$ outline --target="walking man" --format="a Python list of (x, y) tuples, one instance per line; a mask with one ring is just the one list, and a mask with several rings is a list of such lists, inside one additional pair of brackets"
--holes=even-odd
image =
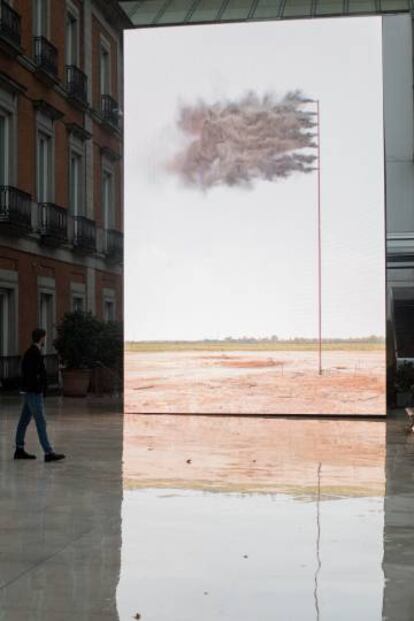
[(55, 453), (50, 444), (47, 433), (43, 399), (47, 386), (47, 376), (42, 353), (45, 343), (46, 331), (39, 328), (32, 331), (32, 344), (24, 354), (22, 362), (22, 389), (24, 393), (24, 399), (23, 406), (16, 433), (16, 447), (14, 459), (34, 459), (37, 457), (28, 453), (24, 450), (25, 438), (25, 434), (32, 417), (34, 418), (40, 442), (45, 455), (45, 462), (59, 461), (65, 458), (66, 455)]

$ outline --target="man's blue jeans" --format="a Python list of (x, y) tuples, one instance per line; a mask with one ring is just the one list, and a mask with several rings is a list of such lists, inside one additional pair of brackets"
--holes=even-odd
[(40, 443), (45, 453), (51, 453), (53, 450), (49, 442), (46, 426), (47, 427), (44, 411), (44, 403), (42, 394), (27, 392), (24, 396), (23, 406), (16, 434), (16, 448), (24, 448), (25, 440), (25, 434), (32, 417), (34, 418), (39, 438)]

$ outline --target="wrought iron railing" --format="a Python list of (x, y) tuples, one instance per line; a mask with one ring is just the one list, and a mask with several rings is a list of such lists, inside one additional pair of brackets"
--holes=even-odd
[(119, 127), (119, 106), (116, 100), (111, 96), (107, 94), (103, 94), (101, 97), (101, 113), (105, 121), (111, 125), (117, 128)]
[(73, 216), (73, 244), (77, 249), (88, 252), (96, 252), (96, 225), (94, 221), (82, 216)]
[[(21, 387), (21, 367), (22, 355), (11, 355), (9, 356), (0, 356), (0, 388), (7, 390), (13, 390)], [(51, 386), (55, 386), (59, 384), (59, 360), (57, 354), (47, 354), (43, 357), (46, 369), (48, 385)]]
[(38, 36), (33, 38), (34, 54), (34, 61), (38, 66), (54, 76), (57, 76), (58, 70), (58, 50), (49, 40), (42, 36)]
[(6, 37), (14, 43), (15, 45), (20, 46), (21, 42), (21, 16), (7, 3), (1, 0), (0, 5), (0, 36)]
[(12, 227), (31, 229), (31, 206), (32, 200), (30, 194), (26, 193), (12, 186), (1, 185), (0, 188), (0, 224), (5, 224)]
[(57, 241), (64, 241), (67, 239), (68, 231), (68, 225), (67, 210), (59, 206), (49, 202), (45, 203), (40, 203), (39, 206), (40, 232), (43, 237), (51, 238)]
[(104, 251), (108, 258), (110, 258), (116, 261), (122, 262), (123, 258), (124, 237), (122, 232), (112, 229), (106, 229), (105, 232)]
[(66, 86), (69, 96), (75, 99), (83, 104), (87, 104), (87, 77), (85, 73), (75, 65), (66, 65)]

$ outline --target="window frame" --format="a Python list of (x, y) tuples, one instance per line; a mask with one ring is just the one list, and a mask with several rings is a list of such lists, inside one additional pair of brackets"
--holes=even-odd
[[(70, 2), (66, 2), (65, 25), (65, 55), (66, 65), (80, 67), (80, 17), (79, 10)], [(73, 37), (72, 29), (69, 34), (69, 24), (71, 25), (71, 29), (75, 28), (75, 33)]]

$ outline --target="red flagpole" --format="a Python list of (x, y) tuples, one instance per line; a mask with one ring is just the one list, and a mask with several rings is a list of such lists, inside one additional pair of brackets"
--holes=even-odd
[(322, 267), (321, 228), (321, 172), (320, 149), (320, 105), (319, 100), (316, 101), (317, 107), (317, 144), (318, 166), (317, 173), (318, 171), (317, 192), (318, 198), (317, 202), (318, 204), (317, 208), (318, 234), (318, 346), (318, 369), (319, 375), (322, 375), (323, 370), (322, 369)]

